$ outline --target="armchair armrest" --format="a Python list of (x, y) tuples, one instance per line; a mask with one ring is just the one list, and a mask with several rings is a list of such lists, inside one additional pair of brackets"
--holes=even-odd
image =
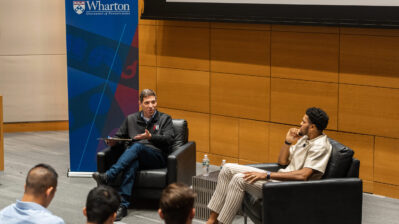
[(106, 147), (108, 148), (105, 148), (101, 151), (97, 152), (97, 171), (101, 173), (105, 172), (108, 169), (107, 164), (107, 156), (108, 158), (111, 151), (111, 147)]
[(265, 170), (273, 172), (277, 172), (279, 169), (284, 168), (286, 167), (281, 165), (280, 165), (277, 163), (261, 163), (259, 164), (248, 164), (248, 166), (249, 166)]
[(118, 145), (111, 147), (107, 147), (97, 153), (97, 171), (101, 173), (104, 172), (110, 168), (118, 159), (122, 154), (124, 152), (125, 148), (123, 145)]
[(361, 224), (362, 214), (362, 180), (355, 178), (337, 178), (335, 179), (327, 179), (311, 181), (275, 182), (269, 182), (264, 184), (262, 188), (263, 200), (263, 223), (277, 223), (284, 224), (288, 223), (325, 224), (341, 223), (356, 224)]
[(167, 162), (168, 176), (168, 184), (175, 182), (180, 182), (188, 185), (189, 187), (191, 184), (192, 176), (196, 176), (196, 146), (195, 142), (188, 142), (181, 146), (176, 150), (168, 156)]

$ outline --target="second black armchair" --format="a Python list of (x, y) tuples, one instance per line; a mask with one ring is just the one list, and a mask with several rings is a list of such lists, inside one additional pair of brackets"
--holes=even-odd
[[(330, 138), (329, 140), (332, 146), (332, 153), (326, 170), (321, 180), (301, 181), (271, 182), (264, 183), (262, 189), (262, 198), (257, 198), (248, 193), (245, 194), (242, 208), (245, 215), (251, 218), (252, 221), (257, 224), (289, 224), (293, 223), (300, 224), (361, 224), (362, 214), (362, 181), (358, 178), (360, 162), (353, 157), (354, 152), (349, 148)], [(276, 172), (281, 167), (277, 164), (255, 164), (254, 166), (258, 168)]]

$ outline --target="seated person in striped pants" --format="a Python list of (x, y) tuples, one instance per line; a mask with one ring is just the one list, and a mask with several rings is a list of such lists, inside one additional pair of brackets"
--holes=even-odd
[[(271, 172), (252, 167), (235, 164), (228, 164), (224, 165), (219, 175), (216, 189), (207, 207), (212, 211), (206, 224), (222, 223), (225, 224), (230, 224), (241, 206), (245, 191), (249, 192), (255, 196), (262, 197), (261, 189), (263, 184), (268, 181), (286, 181), (320, 179), (324, 173), (331, 154), (332, 147), (323, 131), (327, 126), (329, 117), (324, 111), (319, 108), (312, 107), (308, 109), (303, 117), (299, 128), (293, 128), (289, 129), (279, 155), (278, 162), (281, 165), (287, 165), (287, 167), (276, 172)], [(296, 141), (295, 145), (291, 144)]]

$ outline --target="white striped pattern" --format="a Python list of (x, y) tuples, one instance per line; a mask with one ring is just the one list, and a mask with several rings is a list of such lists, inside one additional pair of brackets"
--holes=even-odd
[(216, 189), (208, 205), (209, 209), (219, 214), (218, 221), (224, 224), (231, 224), (236, 214), (241, 206), (245, 191), (246, 191), (257, 197), (262, 197), (261, 192), (262, 185), (267, 181), (260, 180), (252, 184), (250, 184), (243, 179), (244, 175), (243, 172), (260, 172), (265, 173), (266, 171), (257, 168), (235, 164), (228, 163), (224, 165), (219, 175), (217, 184)]

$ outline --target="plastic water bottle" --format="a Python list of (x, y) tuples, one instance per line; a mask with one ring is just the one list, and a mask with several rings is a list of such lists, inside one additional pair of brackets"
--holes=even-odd
[(209, 176), (209, 160), (207, 155), (205, 153), (202, 164), (203, 176)]
[(227, 160), (223, 159), (220, 166), (220, 171), (226, 163), (226, 161)]

